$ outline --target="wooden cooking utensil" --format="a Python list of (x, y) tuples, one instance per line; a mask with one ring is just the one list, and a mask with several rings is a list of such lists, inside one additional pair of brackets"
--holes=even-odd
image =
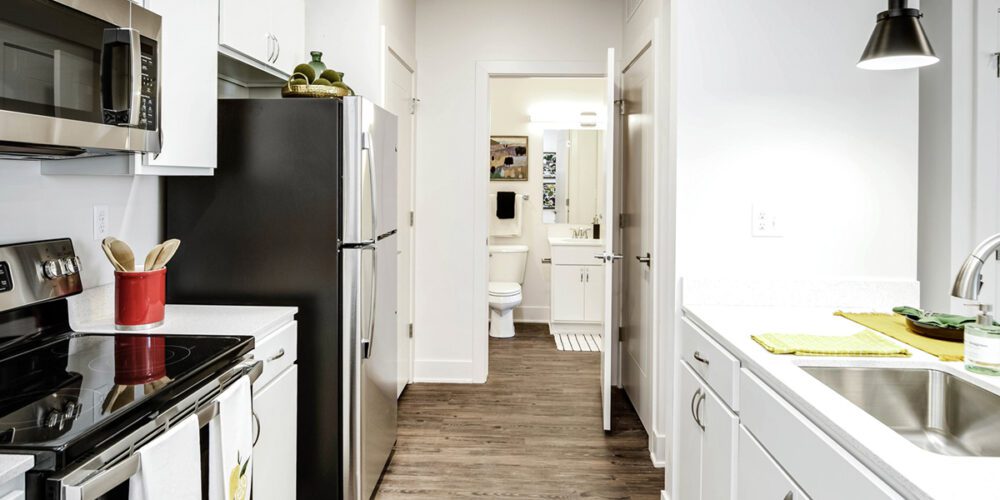
[(181, 241), (177, 239), (170, 239), (162, 243), (162, 249), (155, 261), (152, 269), (154, 270), (163, 268), (170, 261), (177, 251)]
[(153, 267), (157, 258), (160, 254), (163, 248), (163, 244), (158, 244), (153, 247), (147, 255), (144, 265), (144, 270), (149, 271), (153, 270)]
[(111, 249), (111, 243), (116, 239), (112, 237), (107, 237), (102, 242), (102, 249), (106, 255), (108, 259), (115, 269), (117, 271), (123, 271), (125, 270), (114, 255)]
[(135, 262), (133, 250), (123, 241), (117, 239), (111, 242), (111, 250), (119, 264), (120, 264), (124, 271), (129, 272), (135, 271)]

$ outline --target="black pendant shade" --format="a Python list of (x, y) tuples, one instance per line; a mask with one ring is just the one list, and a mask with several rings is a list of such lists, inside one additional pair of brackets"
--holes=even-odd
[(939, 61), (933, 50), (920, 21), (922, 14), (918, 9), (907, 8), (907, 0), (889, 0), (889, 9), (878, 14), (876, 26), (857, 66), (862, 69), (877, 70), (887, 70), (917, 68), (933, 64)]

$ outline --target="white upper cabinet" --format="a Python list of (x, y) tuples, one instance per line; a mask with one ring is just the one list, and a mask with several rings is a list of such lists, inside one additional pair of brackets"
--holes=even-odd
[(291, 74), (293, 68), (300, 63), (307, 62), (309, 58), (305, 48), (304, 30), (305, 16), (305, 0), (283, 0), (279, 2), (274, 2), (272, 30), (276, 45), (276, 50), (274, 66), (280, 71)]
[(219, 0), (219, 31), (218, 44), (244, 57), (246, 62), (285, 74), (289, 73), (296, 64), (306, 62), (304, 46), (305, 0), (284, 0), (280, 2), (257, 0)]
[(188, 173), (187, 169), (201, 169), (203, 174), (210, 174), (217, 164), (217, 87), (218, 59), (217, 54), (218, 20), (218, 3), (201, 0), (145, 0), (145, 7), (162, 16), (163, 42), (161, 49), (161, 100), (160, 133), (162, 149), (159, 154), (145, 154), (134, 172), (151, 174)]

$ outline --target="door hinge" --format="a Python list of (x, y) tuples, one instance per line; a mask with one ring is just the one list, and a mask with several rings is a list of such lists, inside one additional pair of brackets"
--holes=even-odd
[(415, 213), (414, 211), (410, 211), (409, 214), (409, 223), (410, 227), (413, 227), (415, 223)]
[(569, 207), (570, 205), (570, 198), (566, 198), (565, 201), (565, 206)]
[(620, 326), (618, 328), (618, 333), (619, 341), (620, 343), (623, 337), (624, 328)]
[(626, 214), (624, 213), (620, 213), (618, 217), (618, 225), (619, 229), (624, 229), (626, 226)]
[(420, 99), (416, 98), (411, 98), (410, 103), (410, 113), (411, 115), (415, 115)]
[(408, 336), (409, 338), (413, 338), (414, 328), (414, 326), (411, 322), (408, 326)]
[(615, 103), (619, 108), (619, 114), (623, 116), (625, 116), (627, 113), (626, 101), (623, 99), (619, 99), (615, 101)]

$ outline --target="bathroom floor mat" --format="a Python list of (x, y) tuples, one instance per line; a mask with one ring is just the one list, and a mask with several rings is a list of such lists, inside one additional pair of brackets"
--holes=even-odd
[(595, 334), (555, 334), (553, 336), (557, 350), (562, 351), (593, 352), (598, 352), (602, 350), (602, 336)]

